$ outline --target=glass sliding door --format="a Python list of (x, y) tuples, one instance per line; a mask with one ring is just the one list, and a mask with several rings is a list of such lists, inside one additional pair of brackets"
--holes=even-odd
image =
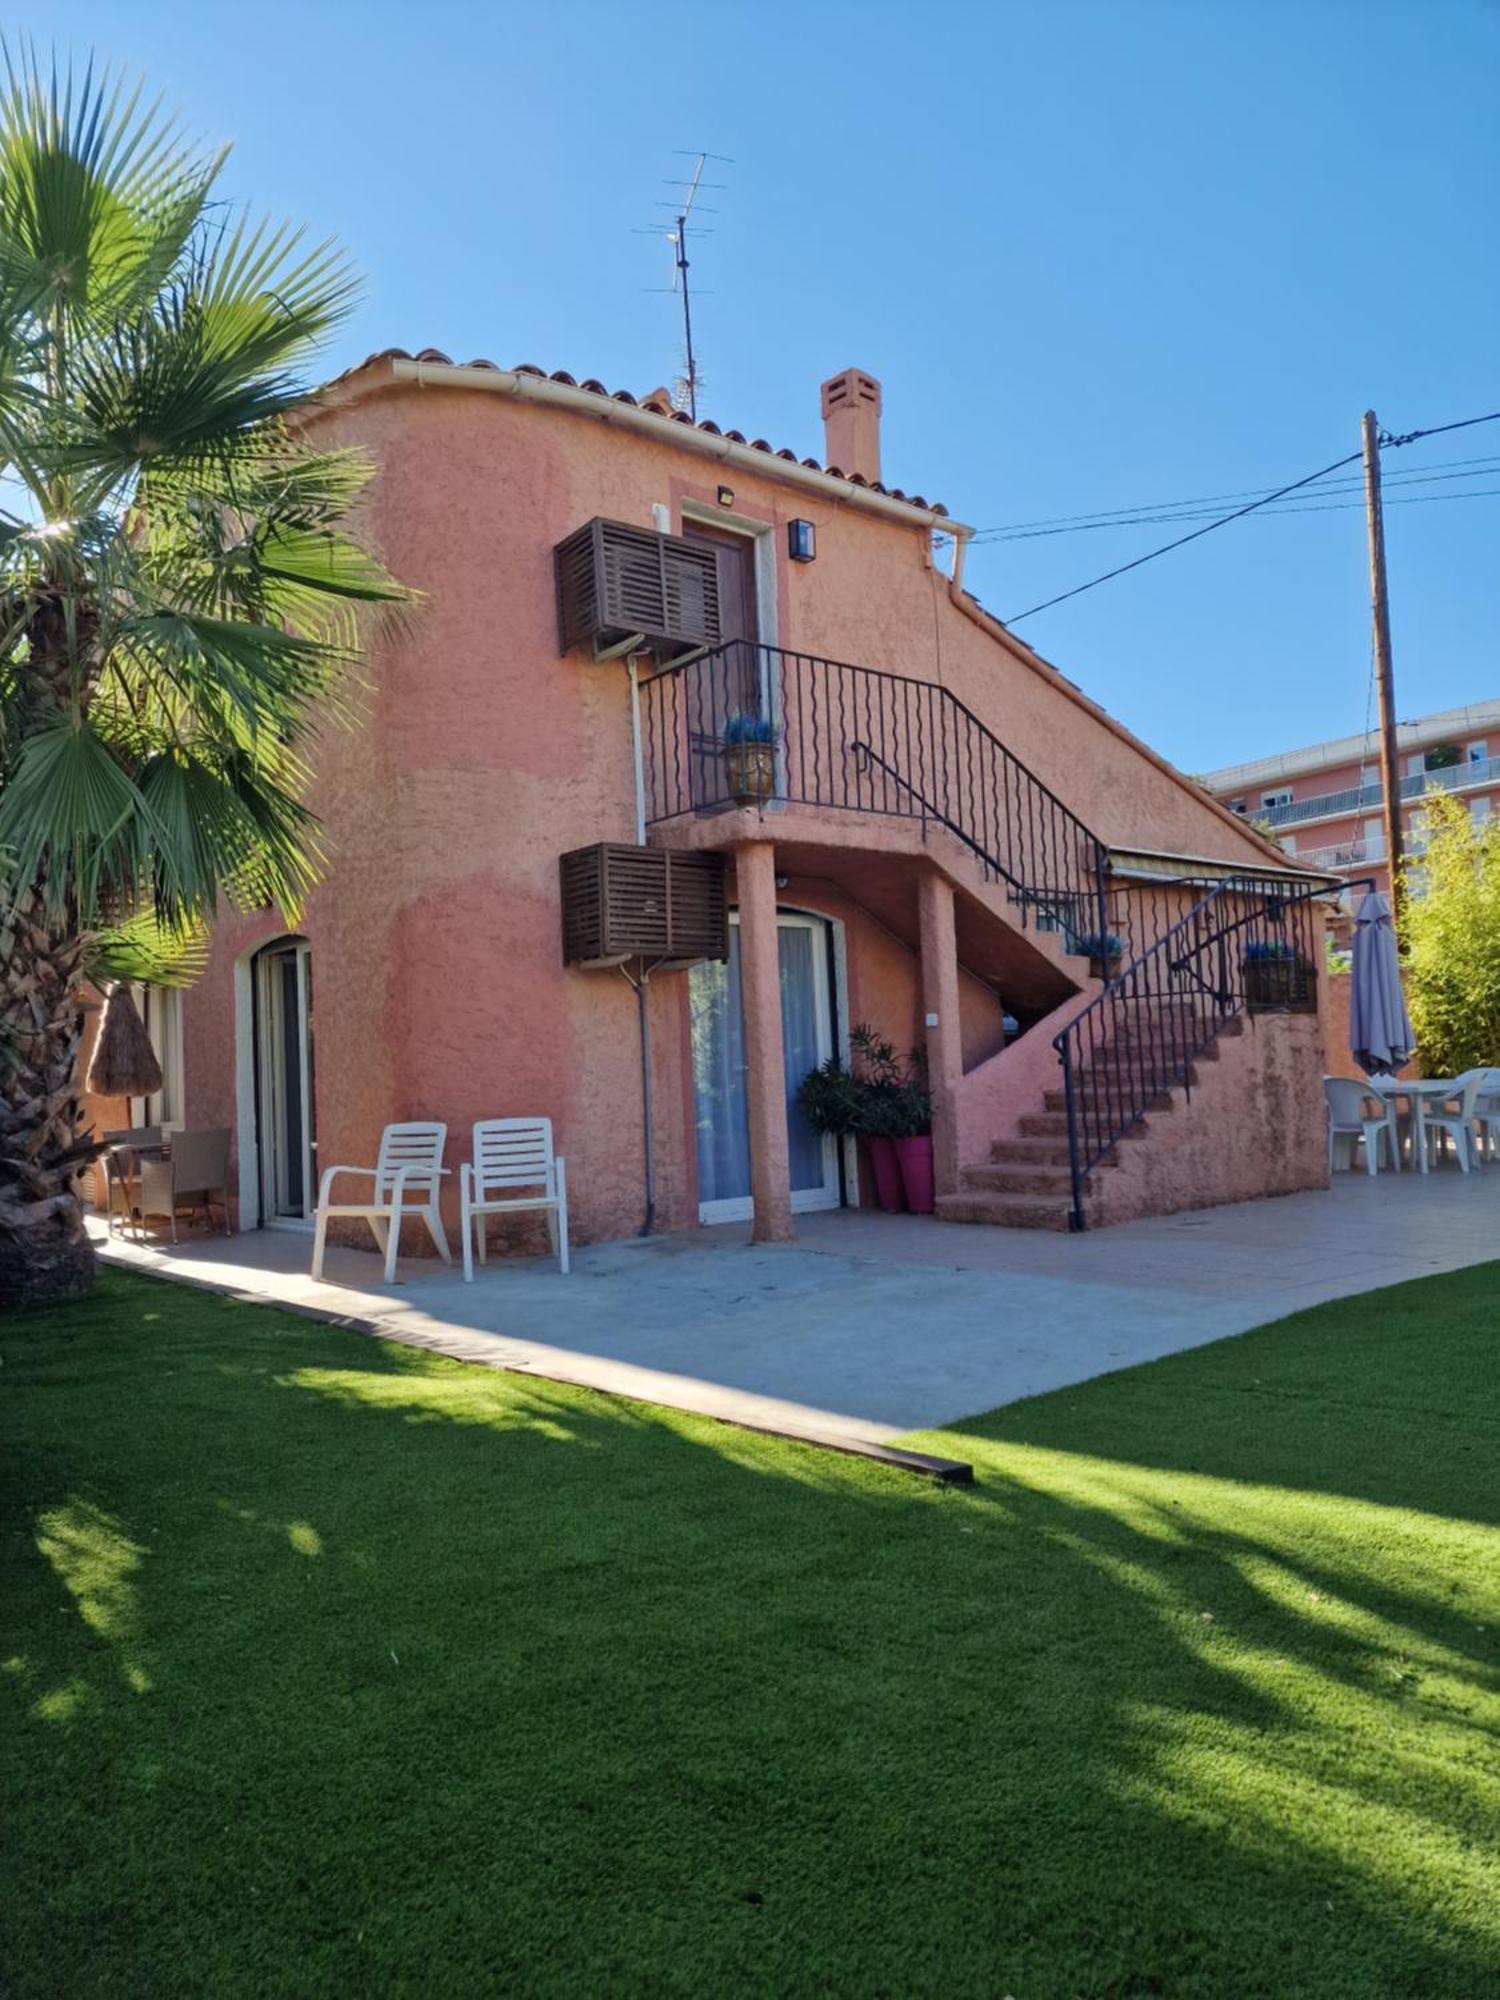
[(257, 1121), (262, 1217), (266, 1223), (307, 1221), (316, 1201), (316, 1152), (314, 1124), (312, 1010), (310, 951), (304, 940), (290, 940), (268, 947), (256, 959), (257, 1051)]
[[(738, 921), (731, 917), (730, 959), (696, 966), (689, 974), (700, 1217), (705, 1222), (747, 1219), (752, 1213), (745, 1057), (741, 991)], [(795, 1099), (803, 1077), (834, 1051), (828, 925), (820, 919), (787, 913), (778, 915), (778, 945), (792, 1208), (801, 1211), (839, 1205), (838, 1159), (835, 1141), (813, 1132)]]

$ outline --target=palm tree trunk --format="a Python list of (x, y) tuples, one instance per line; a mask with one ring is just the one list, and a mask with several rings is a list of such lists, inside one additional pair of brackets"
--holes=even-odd
[(96, 1271), (75, 1176), (94, 1152), (79, 1095), (78, 1061), (84, 1014), (83, 968), (86, 940), (64, 921), (48, 913), (39, 888), (23, 901), (0, 936), (0, 1308), (45, 1301), (88, 1288)]

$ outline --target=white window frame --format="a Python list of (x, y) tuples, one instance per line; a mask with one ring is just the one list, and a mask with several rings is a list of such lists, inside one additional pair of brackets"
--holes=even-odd
[(137, 984), (130, 989), (163, 1075), (162, 1089), (145, 1097), (134, 1097), (129, 1100), (131, 1121), (138, 1126), (169, 1124), (180, 1128), (186, 1119), (183, 1062), (182, 989)]

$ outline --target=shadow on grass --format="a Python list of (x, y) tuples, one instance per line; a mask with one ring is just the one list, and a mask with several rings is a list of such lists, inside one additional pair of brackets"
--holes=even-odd
[[(997, 1414), (944, 1441), (977, 1461), (981, 1485), (962, 1494), (680, 1415), (475, 1369), (139, 1279), (110, 1277), (88, 1307), (7, 1334), (4, 1370), (19, 1423), (9, 1585), (17, 1885), (6, 1911), (9, 1991), (276, 1990), (931, 1992), (1020, 1995), (1478, 1995), (1500, 1979), (1495, 1541), (1459, 1508), (1410, 1512), (1414, 1467), (1396, 1453), (1397, 1507), (1368, 1495), (1382, 1440), (1367, 1410), (1346, 1453), (1358, 1495), (1244, 1478), (1245, 1459), (1291, 1454), (1284, 1395), (1246, 1393), (1221, 1447), (1201, 1416), (1226, 1379), (1148, 1370)], [(1117, 1434), (1151, 1433), (1152, 1451), (1100, 1451), (1114, 1386)], [(1265, 1345), (1265, 1368), (1286, 1381), (1302, 1362)]]

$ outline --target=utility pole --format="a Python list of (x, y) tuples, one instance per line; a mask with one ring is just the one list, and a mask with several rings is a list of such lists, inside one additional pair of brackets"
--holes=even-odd
[(1375, 666), (1379, 704), (1384, 830), (1392, 890), (1393, 921), (1399, 939), (1403, 932), (1404, 894), (1401, 878), (1403, 851), (1400, 787), (1381, 489), (1379, 426), (1374, 411), (1365, 411), (1362, 421), (1362, 441), (1367, 521)]

